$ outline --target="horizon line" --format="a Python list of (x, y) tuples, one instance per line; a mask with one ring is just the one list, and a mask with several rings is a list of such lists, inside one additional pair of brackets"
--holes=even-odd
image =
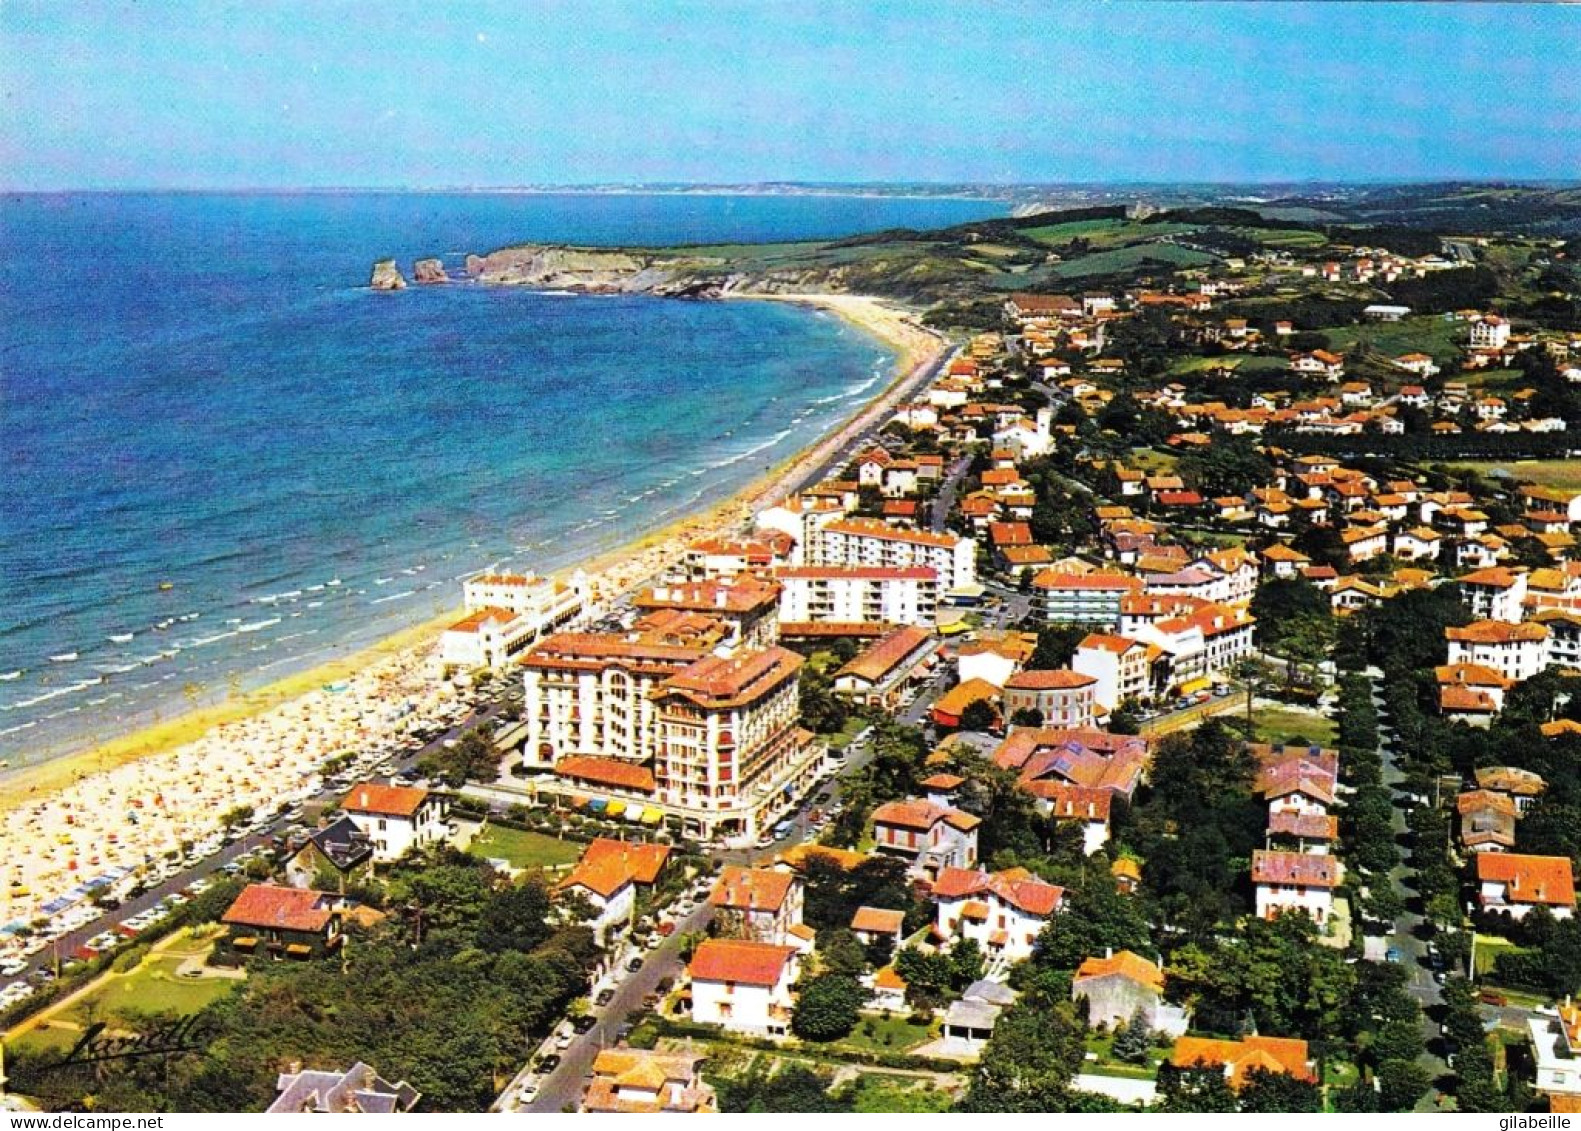
[(1116, 189), (1176, 188), (1367, 187), (1403, 185), (1510, 185), (1522, 187), (1581, 187), (1581, 179), (1537, 176), (1438, 175), (1390, 178), (1295, 178), (1176, 180), (1125, 179), (1105, 180), (1012, 181), (892, 180), (838, 181), (775, 179), (745, 181), (600, 181), (430, 185), (379, 184), (359, 185), (145, 185), (33, 187), (0, 186), (0, 194), (13, 195), (199, 194), (342, 193), (588, 193), (622, 191), (671, 192), (799, 188), (844, 190), (863, 189), (904, 189), (955, 190), (964, 196), (977, 189), (982, 192), (1105, 188)]

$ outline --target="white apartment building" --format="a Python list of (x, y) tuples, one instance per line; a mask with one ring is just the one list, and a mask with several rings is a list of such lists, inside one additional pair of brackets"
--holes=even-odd
[(1475, 664), (1492, 669), (1512, 681), (1523, 681), (1541, 672), (1548, 664), (1549, 629), (1543, 624), (1534, 622), (1514, 624), (1500, 620), (1480, 620), (1466, 626), (1445, 628), (1449, 664)]
[(578, 570), (567, 584), (530, 573), (520, 574), (483, 573), (463, 581), (464, 604), (469, 611), (490, 608), (507, 610), (525, 618), (529, 635), (538, 636), (574, 618), (587, 604), (590, 592), (589, 581), (584, 571)]
[(1096, 679), (1095, 700), (1104, 710), (1111, 711), (1126, 699), (1146, 699), (1153, 691), (1153, 665), (1163, 654), (1157, 645), (1126, 637), (1108, 634), (1092, 633), (1083, 639), (1073, 655), (1072, 670)]
[(810, 557), (806, 564), (825, 566), (845, 566), (907, 568), (925, 567), (934, 570), (946, 592), (972, 586), (976, 579), (976, 544), (974, 540), (954, 535), (904, 529), (875, 519), (852, 518), (833, 521), (822, 527), (807, 550)]
[(1122, 599), (1143, 590), (1142, 579), (1129, 575), (1104, 572), (1077, 574), (1051, 569), (1039, 574), (1033, 579), (1034, 609), (1046, 623), (1078, 623), (1112, 628), (1120, 622)]
[(1518, 623), (1524, 618), (1524, 604), (1528, 590), (1528, 575), (1525, 571), (1496, 566), (1475, 571), (1457, 579), (1463, 599), (1475, 618)]
[(792, 566), (779, 569), (775, 575), (781, 586), (779, 618), (782, 622), (875, 623), (931, 627), (936, 621), (940, 587), (938, 570), (927, 566), (898, 567), (850, 566)]

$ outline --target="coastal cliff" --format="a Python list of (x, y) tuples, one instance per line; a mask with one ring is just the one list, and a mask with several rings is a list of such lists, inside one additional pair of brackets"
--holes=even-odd
[(512, 285), (602, 293), (636, 293), (701, 297), (719, 293), (728, 282), (728, 268), (723, 260), (612, 250), (541, 245), (523, 245), (466, 257), (466, 271), (471, 278), (490, 285)]
[(424, 258), (413, 262), (413, 278), (416, 283), (427, 285), (449, 283), (449, 278), (440, 259), (436, 258)]
[(387, 259), (374, 262), (369, 285), (372, 290), (393, 291), (404, 289), (409, 285), (400, 272), (394, 259)]

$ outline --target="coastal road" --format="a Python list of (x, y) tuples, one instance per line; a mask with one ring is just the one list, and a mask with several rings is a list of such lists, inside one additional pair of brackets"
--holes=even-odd
[[(54, 969), (57, 964), (69, 961), (78, 948), (95, 936), (113, 928), (116, 924), (153, 906), (169, 896), (183, 892), (197, 879), (213, 875), (240, 856), (282, 832), (293, 820), (282, 816), (274, 819), (261, 831), (246, 835), (224, 846), (217, 852), (159, 882), (66, 934), (30, 958), (26, 970), (16, 978), (31, 978), (41, 969)], [(494, 721), (501, 708), (500, 703), (488, 702), (477, 705), (465, 716), (421, 747), (390, 759), (402, 770), (410, 767), (426, 754), (442, 750), (446, 741), (457, 739), (467, 731)], [(300, 803), (306, 806), (322, 805), (338, 801), (346, 791), (330, 786)]]

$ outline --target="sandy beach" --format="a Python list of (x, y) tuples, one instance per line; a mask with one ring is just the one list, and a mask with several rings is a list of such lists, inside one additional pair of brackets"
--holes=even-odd
[[(417, 625), (364, 650), (220, 704), (145, 728), (108, 743), (0, 777), (0, 924), (34, 918), (43, 903), (89, 878), (145, 863), (218, 830), (223, 813), (241, 805), (270, 809), (306, 791), (326, 758), (387, 740), (401, 730), (407, 710), (419, 716), (454, 695), (429, 661), (438, 635), (460, 612)], [(810, 304), (840, 317), (897, 350), (894, 379), (848, 421), (725, 501), (584, 563), (599, 599), (607, 601), (642, 583), (678, 560), (693, 540), (739, 532), (754, 512), (790, 493), (857, 433), (879, 423), (927, 377), (948, 343), (916, 323), (912, 314), (871, 298), (840, 295), (744, 295), (736, 297)]]

